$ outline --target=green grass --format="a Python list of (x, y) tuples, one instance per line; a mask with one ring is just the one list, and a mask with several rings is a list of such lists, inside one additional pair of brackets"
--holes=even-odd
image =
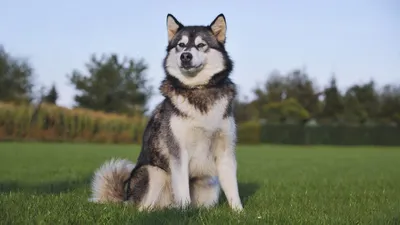
[(167, 210), (150, 213), (139, 213), (133, 206), (111, 205), (99, 205), (86, 202), (89, 195), (89, 184), (92, 173), (101, 163), (112, 157), (127, 157), (134, 161), (139, 152), (139, 146), (76, 144), (6, 143), (0, 143), (0, 224), (175, 224), (331, 224), (400, 224), (400, 148), (364, 147), (355, 147), (245, 146), (239, 147), (237, 155), (239, 188), (245, 211), (241, 214), (232, 213), (223, 196), (219, 205), (209, 210), (201, 210), (191, 209), (185, 212), (174, 210)]

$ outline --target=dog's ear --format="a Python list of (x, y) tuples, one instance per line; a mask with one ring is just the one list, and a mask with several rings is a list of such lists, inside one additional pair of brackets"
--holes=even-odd
[(168, 14), (167, 17), (167, 23), (168, 37), (168, 41), (172, 41), (171, 40), (175, 35), (183, 26), (172, 14)]
[(218, 15), (210, 25), (212, 32), (218, 41), (222, 43), (225, 43), (226, 37), (226, 33), (227, 27), (225, 18), (223, 14), (222, 13)]

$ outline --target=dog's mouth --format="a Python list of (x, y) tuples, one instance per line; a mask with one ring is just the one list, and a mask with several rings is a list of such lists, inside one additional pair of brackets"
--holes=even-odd
[(190, 65), (186, 65), (184, 64), (180, 66), (181, 71), (186, 75), (189, 76), (193, 77), (203, 68), (203, 64), (201, 64), (196, 66)]

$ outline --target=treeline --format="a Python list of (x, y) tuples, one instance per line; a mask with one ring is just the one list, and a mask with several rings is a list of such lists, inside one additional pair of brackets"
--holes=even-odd
[(373, 80), (365, 83), (355, 84), (349, 87), (343, 93), (339, 90), (335, 76), (332, 76), (328, 84), (323, 87), (318, 87), (311, 77), (305, 72), (301, 70), (293, 70), (286, 74), (274, 72), (269, 75), (264, 84), (257, 86), (253, 91), (256, 99), (249, 101), (241, 101), (237, 100), (236, 115), (238, 122), (255, 121), (260, 121), (270, 124), (298, 124), (302, 125), (307, 124), (361, 126), (366, 125), (377, 125), (400, 126), (400, 84), (387, 84), (382, 87), (378, 87)]
[[(74, 70), (64, 76), (77, 91), (77, 95), (73, 96), (75, 104), (72, 110), (56, 106), (60, 94), (55, 85), (48, 87), (37, 84), (35, 70), (28, 60), (14, 57), (0, 45), (0, 140), (21, 140), (25, 139), (55, 141), (82, 141), (139, 143), (146, 119), (145, 114), (148, 110), (147, 104), (154, 92), (146, 73), (148, 67), (143, 59), (122, 58), (114, 54), (92, 55), (86, 63), (84, 71)], [(321, 87), (303, 70), (296, 69), (285, 73), (275, 71), (267, 76), (265, 81), (253, 89), (254, 99), (236, 99), (235, 114), (238, 125), (239, 142), (248, 143), (323, 144), (396, 144), (396, 138), (388, 140), (384, 137), (400, 137), (400, 84), (388, 84), (378, 88), (373, 80), (365, 83), (355, 84), (342, 91), (337, 88), (335, 75), (325, 86)], [(352, 139), (342, 135), (352, 133)]]

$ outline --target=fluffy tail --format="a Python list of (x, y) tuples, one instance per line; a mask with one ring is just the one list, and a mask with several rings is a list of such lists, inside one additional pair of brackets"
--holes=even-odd
[(132, 170), (133, 170), (135, 164), (125, 159), (112, 159), (104, 163), (100, 168), (95, 171), (92, 182), (92, 196), (88, 201), (101, 203), (108, 202), (122, 202), (124, 199), (124, 181), (128, 179)]

